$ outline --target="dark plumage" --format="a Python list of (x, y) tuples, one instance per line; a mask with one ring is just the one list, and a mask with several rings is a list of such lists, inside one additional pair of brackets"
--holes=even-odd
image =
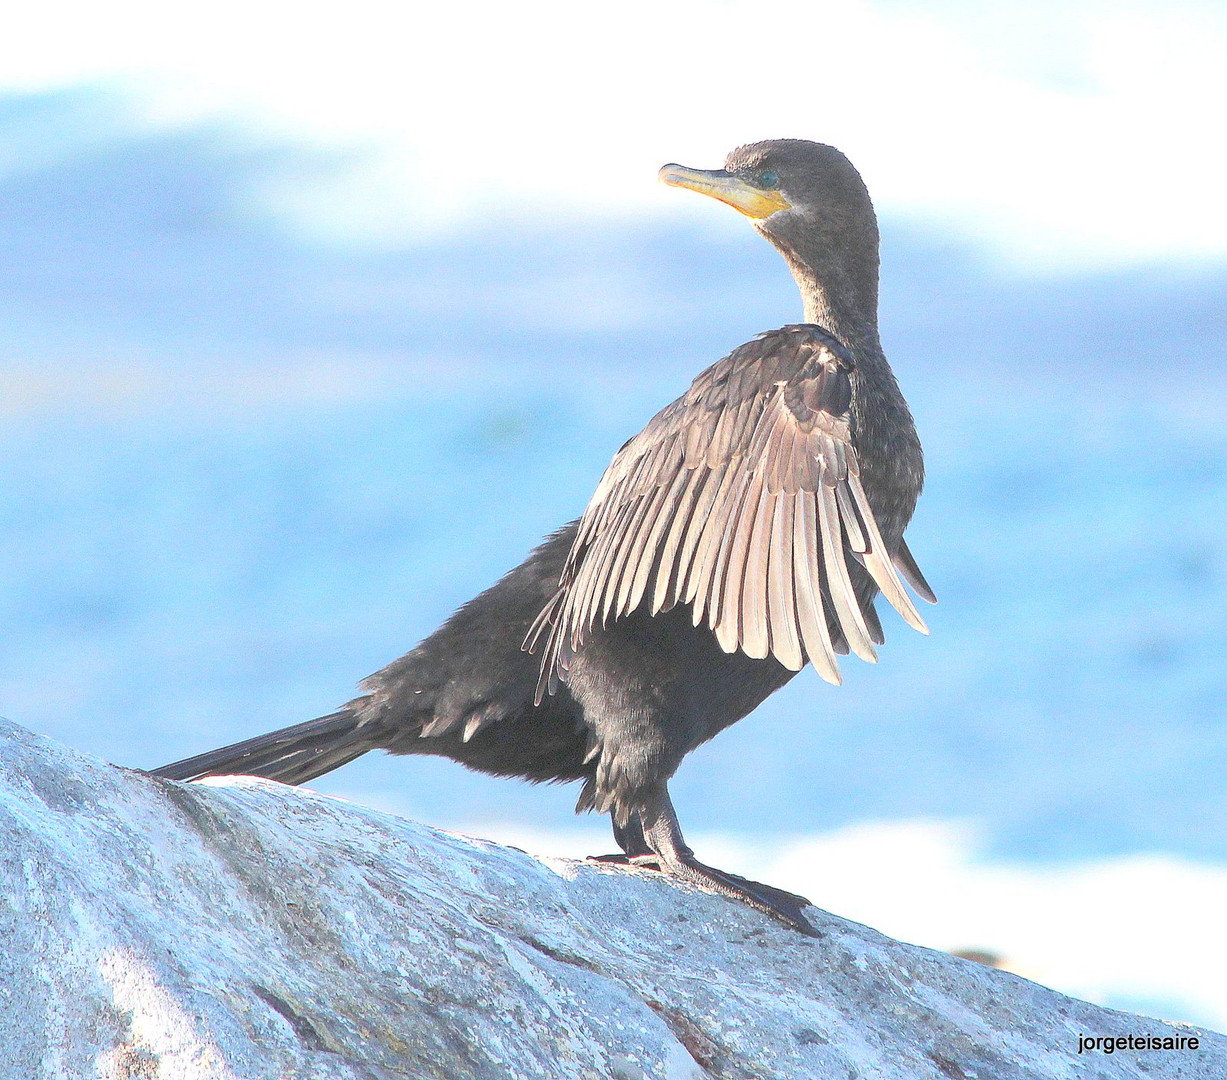
[(662, 181), (707, 193), (740, 209), (785, 257), (803, 296), (805, 322), (758, 336), (698, 376), (687, 393), (662, 411), (616, 455), (582, 517), (549, 537), (526, 561), (464, 607), (414, 650), (363, 682), (364, 695), (333, 714), (155, 770), (173, 780), (239, 772), (301, 784), (372, 750), (445, 755), (480, 771), (538, 781), (583, 780), (577, 809), (609, 812), (625, 858), (704, 884), (808, 931), (803, 899), (705, 867), (684, 843), (666, 786), (685, 754), (750, 712), (808, 661), (830, 682), (840, 681), (835, 655), (851, 651), (871, 661), (884, 635), (872, 602), (879, 590), (913, 627), (925, 630), (898, 573), (926, 600), (934, 599), (902, 539), (923, 483), (922, 455), (910, 414), (880, 347), (877, 328), (878, 234), (871, 201), (857, 172), (839, 151), (817, 143), (785, 140), (752, 144), (731, 153), (723, 170), (708, 172), (665, 166)]

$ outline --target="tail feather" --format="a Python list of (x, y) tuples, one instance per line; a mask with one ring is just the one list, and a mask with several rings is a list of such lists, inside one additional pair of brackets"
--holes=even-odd
[(301, 784), (342, 766), (378, 746), (372, 729), (362, 724), (353, 710), (343, 709), (338, 712), (237, 743), (151, 770), (152, 775), (175, 780), (194, 780), (213, 775), (246, 775), (263, 777), (289, 784)]

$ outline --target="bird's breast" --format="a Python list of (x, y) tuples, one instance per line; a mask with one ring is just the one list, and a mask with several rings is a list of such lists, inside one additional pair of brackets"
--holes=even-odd
[(852, 413), (854, 420), (853, 440), (866, 494), (888, 547), (894, 549), (911, 518), (924, 483), (923, 452), (911, 413), (888, 368), (877, 373), (872, 365), (859, 366), (853, 377)]

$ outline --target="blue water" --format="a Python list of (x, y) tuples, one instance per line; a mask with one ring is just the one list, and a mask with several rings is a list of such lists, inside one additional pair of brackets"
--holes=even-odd
[[(583, 506), (612, 452), (701, 369), (753, 333), (798, 317), (794, 288), (777, 256), (746, 227), (508, 220), (380, 253), (322, 245), (279, 224), (252, 193), (303, 162), (292, 148), (263, 146), (222, 129), (143, 133), (108, 99), (84, 93), (0, 100), (0, 476), (0, 714), (123, 765), (150, 766), (324, 712), (352, 695), (356, 680), (400, 654)], [(1154, 849), (1227, 859), (1227, 546), (1227, 266), (1161, 267), (1043, 279), (1006, 270), (978, 252), (973, 240), (892, 219), (884, 222), (883, 335), (926, 445), (930, 481), (909, 537), (941, 600), (924, 639), (885, 611), (888, 644), (877, 667), (845, 661), (845, 686), (831, 689), (809, 672), (684, 764), (673, 789), (687, 827), (757, 834), (810, 832), (868, 818), (955, 816), (980, 822), (996, 853), (1043, 860)], [(575, 791), (481, 778), (447, 762), (368, 758), (318, 786), (387, 802), (441, 826), (501, 818), (547, 828), (567, 823)]]

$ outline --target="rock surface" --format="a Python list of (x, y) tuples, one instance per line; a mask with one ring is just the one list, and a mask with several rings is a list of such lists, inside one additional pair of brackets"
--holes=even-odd
[[(934, 1080), (1101, 1077), (1227, 1078), (1227, 1037), (1080, 1003), (1007, 973), (890, 940), (865, 927), (813, 910), (820, 938), (806, 939), (734, 903), (671, 883), (648, 871), (536, 858), (298, 789), (245, 778), (182, 786), (98, 762), (0, 722), (0, 1077), (41, 1078), (444, 1078), (460, 1080), (696, 1080), (700, 1078)], [(1079, 1036), (1198, 1037), (1199, 1049), (1078, 1053)]]

